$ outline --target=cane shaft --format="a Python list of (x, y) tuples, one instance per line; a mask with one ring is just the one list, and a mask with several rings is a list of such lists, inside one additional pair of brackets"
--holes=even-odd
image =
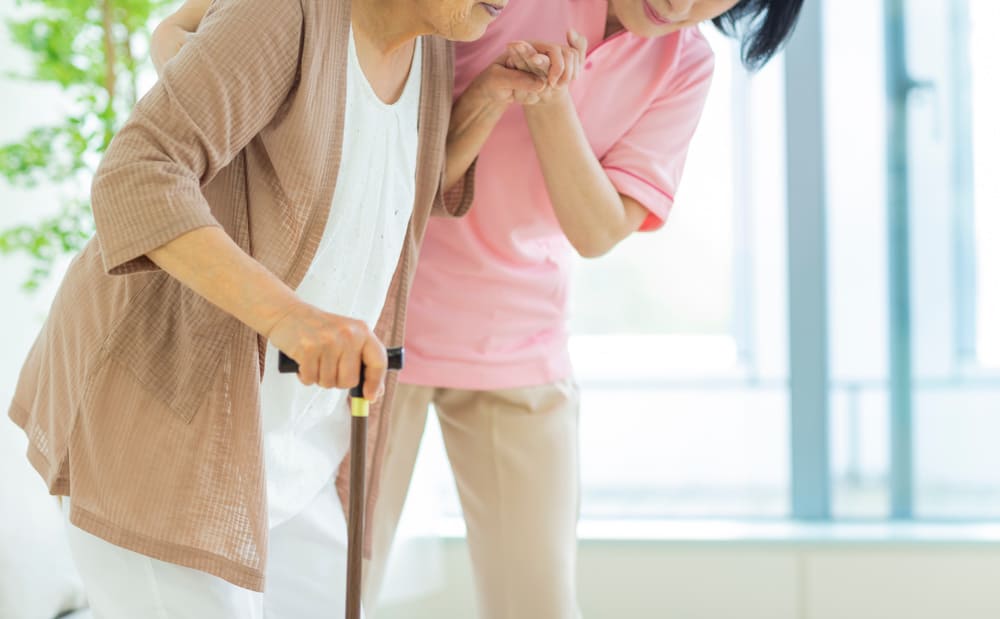
[[(368, 402), (359, 398), (353, 398), (352, 403), (352, 417), (350, 462), (349, 519), (349, 531), (346, 602), (346, 619), (360, 619), (362, 584), (362, 563), (364, 536), (365, 498), (365, 471), (367, 440), (367, 408)], [(365, 415), (356, 414), (363, 407)]]
[[(348, 510), (348, 552), (346, 606), (346, 619), (360, 619), (361, 613), (362, 581), (362, 563), (364, 539), (367, 427), (369, 401), (363, 398), (363, 388), (365, 380), (365, 365), (361, 364), (359, 384), (350, 390), (352, 419), (351, 432), (349, 503)], [(404, 350), (400, 348), (389, 348), (387, 352), (387, 370), (402, 370), (404, 359)], [(299, 369), (298, 363), (282, 352), (279, 356), (279, 372), (284, 373), (297, 373)]]

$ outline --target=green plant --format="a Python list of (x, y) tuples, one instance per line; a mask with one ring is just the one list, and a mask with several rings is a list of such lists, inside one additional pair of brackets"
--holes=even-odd
[(50, 274), (54, 261), (61, 255), (78, 251), (93, 234), (93, 223), (88, 196), (90, 181), (104, 151), (137, 100), (139, 75), (144, 68), (151, 16), (173, 2), (167, 0), (18, 0), (18, 15), (7, 23), (13, 43), (27, 51), (32, 65), (27, 73), (7, 77), (57, 85), (67, 98), (68, 115), (56, 124), (32, 129), (18, 142), (0, 146), (0, 176), (16, 188), (32, 188), (42, 185), (58, 188), (62, 204), (58, 213), (39, 221), (0, 231), (0, 254), (27, 254), (31, 259), (31, 270), (24, 285), (29, 290), (37, 288)]

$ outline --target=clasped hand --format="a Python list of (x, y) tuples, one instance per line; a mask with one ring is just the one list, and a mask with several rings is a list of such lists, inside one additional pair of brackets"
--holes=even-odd
[(576, 80), (583, 70), (587, 47), (587, 40), (573, 30), (567, 33), (567, 44), (563, 45), (533, 41), (516, 41), (509, 43), (505, 51), (479, 75), (470, 87), (478, 88), (481, 94), (494, 101), (527, 105), (544, 105), (567, 97), (569, 84)]

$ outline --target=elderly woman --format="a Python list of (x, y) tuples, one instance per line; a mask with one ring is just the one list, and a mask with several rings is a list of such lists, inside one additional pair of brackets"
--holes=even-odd
[[(167, 618), (325, 618), (343, 607), (346, 529), (333, 478), (347, 448), (348, 420), (342, 389), (356, 384), (362, 362), (368, 366), (364, 393), (374, 398), (381, 389), (386, 364), (384, 344), (402, 345), (405, 304), (420, 242), (432, 208), (458, 216), (469, 207), (470, 182), (444, 178), (446, 138), (452, 101), (452, 54), (444, 38), (477, 39), (503, 7), (467, 0), (218, 0), (113, 141), (94, 180), (91, 196), (98, 234), (72, 262), (45, 324), (23, 368), (9, 414), (30, 438), (29, 458), (54, 494), (70, 497), (70, 542), (97, 617), (106, 619)], [(511, 70), (489, 77), (499, 98), (543, 87), (539, 77)], [(300, 363), (299, 379), (277, 375), (278, 349)], [(376, 465), (385, 441), (385, 425), (373, 417)], [(394, 388), (389, 382), (382, 403), (388, 407)]]

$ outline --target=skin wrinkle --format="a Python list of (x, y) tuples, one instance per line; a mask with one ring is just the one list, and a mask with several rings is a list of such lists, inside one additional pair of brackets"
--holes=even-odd
[(377, 2), (354, 0), (355, 9), (353, 19), (357, 30), (362, 31), (386, 54), (410, 43), (415, 36), (432, 33), (457, 41), (471, 41), (479, 38), (492, 21), (492, 16), (482, 7), (480, 2), (471, 0), (381, 0)]

